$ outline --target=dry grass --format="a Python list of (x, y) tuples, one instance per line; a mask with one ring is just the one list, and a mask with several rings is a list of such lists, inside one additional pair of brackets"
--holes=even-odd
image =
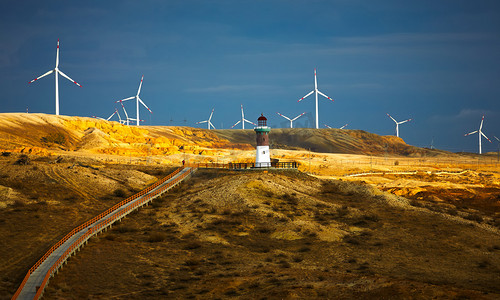
[[(157, 207), (148, 206), (122, 222), (136, 229), (120, 234), (110, 232), (97, 242), (90, 244), (52, 280), (46, 295), (64, 297), (69, 294), (58, 287), (63, 283), (68, 284), (73, 295), (97, 295), (105, 297), (149, 289), (142, 297), (220, 298), (231, 297), (254, 298), (259, 297), (344, 298), (359, 295), (364, 298), (378, 298), (389, 297), (408, 298), (413, 296), (416, 288), (425, 299), (438, 294), (444, 297), (481, 297), (486, 293), (495, 297), (498, 284), (500, 261), (497, 256), (484, 255), (484, 251), (494, 254), (498, 252), (500, 241), (497, 235), (478, 228), (452, 221), (431, 212), (391, 206), (379, 195), (369, 194), (361, 185), (342, 182), (329, 182), (311, 178), (294, 181), (294, 175), (249, 173), (229, 175), (223, 171), (212, 177), (205, 172), (193, 177), (189, 189), (179, 189), (165, 197)], [(248, 208), (261, 198), (255, 196), (256, 189), (267, 189), (272, 186), (275, 192), (265, 197), (270, 205), (262, 204), (255, 208)], [(344, 232), (341, 239), (333, 240), (324, 235), (335, 230)], [(155, 277), (139, 276), (146, 270), (154, 270)], [(161, 232), (161, 240), (152, 242), (148, 238)], [(102, 276), (91, 280), (82, 280), (90, 273)], [(269, 215), (273, 205), (279, 210)], [(289, 218), (274, 214), (287, 213)], [(479, 247), (470, 245), (472, 238)], [(101, 280), (98, 287), (92, 280)], [(364, 282), (360, 286), (351, 282)], [(246, 190), (249, 183), (254, 188)]]

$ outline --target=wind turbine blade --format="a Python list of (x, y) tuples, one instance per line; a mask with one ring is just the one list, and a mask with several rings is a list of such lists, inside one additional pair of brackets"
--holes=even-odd
[(324, 126), (330, 129), (334, 129), (326, 124), (324, 124)]
[(120, 115), (118, 109), (115, 108), (115, 112), (117, 113), (119, 120), (120, 123), (122, 123), (122, 120)]
[(491, 143), (492, 143), (490, 139), (482, 132), (481, 131), (481, 135), (485, 138)]
[[(131, 97), (115, 101), (115, 103), (116, 103), (120, 102), (121, 104), (121, 102), (130, 100), (135, 99), (135, 95), (134, 97)], [(123, 104), (122, 105), (123, 107)]]
[(347, 122), (345, 125), (339, 128), (340, 129), (344, 129), (348, 124)]
[(54, 70), (51, 70), (42, 75), (34, 79), (27, 83), (29, 84), (36, 81), (41, 78), (46, 76), (54, 72)]
[(56, 57), (56, 68), (58, 68), (59, 62), (59, 38), (57, 42)]
[(495, 139), (499, 142), (500, 142), (500, 139), (498, 137), (494, 136)]
[(141, 104), (146, 108), (147, 108), (150, 113), (153, 113), (142, 100), (143, 99), (141, 99), (137, 96), (138, 99)]
[(298, 102), (299, 102), (303, 100), (307, 97), (314, 93), (314, 90), (310, 92), (306, 95), (297, 101)]
[(210, 116), (208, 120), (210, 121), (214, 112), (214, 109), (212, 109)]
[(242, 119), (246, 122), (254, 125), (258, 125), (246, 119)]
[(114, 113), (109, 116), (106, 120), (108, 121), (116, 114), (116, 110)]
[(208, 121), (210, 126), (214, 129), (216, 129), (214, 125), (209, 121)]
[(328, 96), (324, 94), (318, 90), (318, 94), (319, 94), (328, 99), (332, 101), (335, 101), (333, 99)]
[(402, 124), (410, 121), (413, 119), (409, 119), (404, 121), (399, 122), (399, 124)]
[(314, 70), (315, 87), (316, 92), (317, 90), (317, 80), (316, 67)]
[(472, 132), (471, 132), (464, 135), (465, 136), (471, 135), (477, 133), (478, 131), (477, 130)]
[(387, 113), (388, 116), (396, 123), (398, 123), (394, 118)]
[(82, 87), (81, 85), (72, 79), (68, 76), (58, 69), (57, 72), (70, 81), (71, 81), (77, 85), (81, 87)]
[(240, 120), (234, 124), (231, 128), (235, 128), (234, 127), (241, 122), (241, 120)]
[(202, 121), (196, 122), (196, 124), (199, 124), (208, 122), (208, 120), (206, 120)]
[(294, 121), (299, 118), (306, 113), (304, 111), (303, 113), (295, 117), (295, 118), (291, 120), (289, 121)]
[(140, 83), (137, 94), (138, 97), (139, 95), (141, 90), (142, 82), (143, 84), (143, 79), (144, 75), (142, 75)]
[(278, 112), (277, 113), (277, 114), (286, 119), (290, 121), (293, 121), (291, 119), (283, 115)]
[(122, 100), (116, 102), (120, 102), (121, 105), (124, 111), (126, 118), (128, 124), (128, 120), (130, 120), (128, 116), (128, 114), (126, 110), (124, 104), (123, 106)]

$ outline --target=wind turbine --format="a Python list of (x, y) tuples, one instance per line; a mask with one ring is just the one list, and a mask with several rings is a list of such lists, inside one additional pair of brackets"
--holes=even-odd
[[(330, 129), (335, 129), (326, 124), (324, 124), (324, 126)], [(346, 124), (339, 128), (340, 129), (344, 129), (348, 124), (347, 122)]]
[(482, 136), (487, 139), (490, 143), (492, 143), (486, 135), (482, 132), (482, 128), (484, 119), (484, 115), (483, 114), (482, 119), (480, 125), (479, 130), (474, 131), (466, 134), (464, 136), (472, 135), (473, 134), (478, 133), (479, 139), (479, 154), (482, 154), (482, 149), (481, 136)]
[[(127, 127), (130, 123), (130, 121), (135, 121), (138, 119), (131, 118), (129, 117), (124, 105), (123, 104), (121, 101), (120, 103), (122, 106), (123, 110), (125, 114), (126, 119), (125, 120), (121, 120), (122, 124), (127, 125)], [(144, 122), (144, 120), (139, 120), (140, 122)]]
[(409, 119), (399, 122), (398, 122), (391, 116), (387, 113), (387, 114), (396, 124), (396, 136), (399, 137), (399, 125), (410, 121), (413, 119)]
[(298, 102), (302, 101), (304, 99), (314, 93), (315, 93), (315, 100), (316, 124), (316, 129), (320, 128), (319, 127), (318, 107), (318, 94), (319, 94), (328, 99), (332, 101), (334, 101), (333, 99), (319, 91), (317, 86), (317, 82), (316, 69), (314, 69), (314, 80), (315, 86), (314, 90), (313, 90), (303, 97), (296, 102)]
[(115, 114), (118, 114), (118, 117), (121, 124), (122, 121), (117, 109), (114, 110), (116, 111), (112, 114), (106, 119), (100, 117), (94, 116), (93, 117), (97, 119), (109, 121)]
[(56, 57), (56, 61), (55, 68), (36, 78), (32, 80), (27, 84), (29, 84), (52, 73), (55, 73), (55, 103), (56, 115), (59, 115), (59, 91), (58, 78), (58, 74), (59, 74), (70, 81), (74, 83), (78, 86), (82, 87), (81, 85), (62, 72), (59, 68), (59, 40), (58, 38), (57, 44)]
[(293, 128), (293, 121), (294, 121), (299, 118), (307, 112), (304, 112), (301, 114), (292, 119), (288, 118), (288, 117), (281, 114), (282, 113), (277, 112), (277, 114), (286, 119), (290, 121), (290, 128)]
[(237, 124), (241, 123), (242, 125), (242, 129), (245, 129), (244, 123), (246, 122), (252, 124), (256, 126), (257, 124), (254, 123), (244, 118), (244, 113), (242, 103), (241, 105), (241, 120), (240, 120), (234, 124), (231, 128), (234, 128)]
[(212, 129), (209, 127), (213, 127), (211, 128), (216, 129), (212, 123), (211, 124), (211, 120), (214, 110), (213, 108), (210, 115), (210, 116), (208, 120), (201, 121), (196, 123), (196, 124), (207, 123), (208, 123), (208, 130)]
[(139, 116), (139, 103), (141, 103), (151, 114), (152, 112), (147, 106), (141, 99), (139, 96), (141, 89), (144, 75), (142, 75), (141, 80), (136, 96), (131, 97), (116, 101), (115, 103), (136, 99), (136, 119), (129, 119), (131, 120), (135, 120), (137, 121), (136, 125), (139, 126), (140, 117)]

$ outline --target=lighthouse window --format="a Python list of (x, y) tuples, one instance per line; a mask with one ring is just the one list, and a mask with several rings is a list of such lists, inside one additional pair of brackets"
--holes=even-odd
[(263, 153), (264, 154), (267, 152), (264, 150)]

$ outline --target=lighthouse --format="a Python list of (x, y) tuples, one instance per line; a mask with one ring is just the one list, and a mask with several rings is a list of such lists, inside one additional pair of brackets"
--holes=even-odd
[(265, 167), (271, 167), (270, 155), (269, 146), (269, 133), (271, 128), (267, 126), (267, 118), (262, 115), (258, 119), (258, 126), (253, 129), (256, 133), (256, 140), (257, 144), (255, 166), (256, 168)]

